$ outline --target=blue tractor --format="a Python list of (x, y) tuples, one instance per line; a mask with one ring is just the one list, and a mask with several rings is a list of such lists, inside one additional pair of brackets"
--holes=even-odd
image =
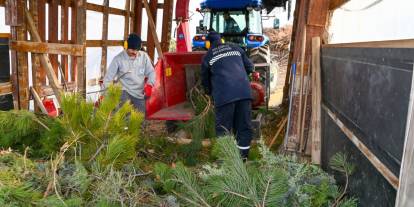
[(276, 62), (272, 62), (270, 57), (269, 38), (263, 34), (262, 19), (262, 10), (265, 9), (269, 12), (275, 7), (285, 7), (290, 0), (202, 0), (200, 7), (200, 11), (203, 16), (203, 19), (197, 29), (197, 33), (193, 38), (193, 51), (207, 50), (209, 48), (208, 41), (206, 41), (206, 36), (208, 32), (213, 30), (221, 34), (226, 43), (230, 43), (237, 44), (244, 48), (252, 61), (255, 65), (255, 70), (258, 74), (255, 82), (263, 86), (252, 86), (253, 91), (253, 95), (263, 100), (257, 100), (256, 107), (264, 106), (268, 106), (268, 104), (271, 92), (276, 88), (277, 72), (278, 66)]

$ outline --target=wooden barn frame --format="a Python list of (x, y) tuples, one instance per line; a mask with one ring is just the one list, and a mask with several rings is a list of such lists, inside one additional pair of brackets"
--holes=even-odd
[[(86, 80), (86, 47), (102, 47), (101, 74), (105, 73), (107, 66), (107, 49), (111, 46), (123, 46), (128, 34), (132, 32), (143, 35), (142, 22), (144, 10), (148, 17), (147, 41), (143, 42), (150, 57), (154, 59), (156, 47), (160, 54), (160, 51), (168, 51), (170, 43), (174, 0), (125, 0), (125, 9), (111, 8), (109, 2), (115, 0), (103, 0), (103, 5), (90, 3), (85, 0), (0, 0), (0, 6), (6, 7), (6, 24), (10, 26), (11, 76), (10, 82), (0, 84), (0, 94), (12, 93), (14, 109), (28, 109), (30, 100), (38, 93), (40, 97), (55, 95), (59, 102), (60, 92), (64, 88), (70, 91), (76, 91), (85, 94), (87, 85), (97, 85), (97, 80)], [(87, 11), (103, 13), (102, 36), (101, 40), (87, 40), (86, 35), (86, 15)], [(125, 17), (124, 26), (124, 39), (109, 39), (108, 24), (109, 15), (117, 15)], [(162, 24), (162, 36), (159, 42), (156, 32), (157, 24)], [(162, 22), (157, 22), (156, 14), (159, 9), (163, 11)], [(32, 88), (29, 87), (29, 80), (32, 80)], [(38, 110), (36, 100), (34, 110)], [(29, 65), (29, 54), (31, 63)]]

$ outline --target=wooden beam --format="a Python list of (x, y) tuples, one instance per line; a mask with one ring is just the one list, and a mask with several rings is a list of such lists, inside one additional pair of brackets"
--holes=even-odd
[[(108, 39), (108, 27), (109, 9), (109, 0), (104, 0), (103, 7), (104, 5), (103, 20), (103, 24), (102, 37), (102, 41), (107, 41)], [(102, 79), (106, 73), (107, 65), (107, 45), (102, 45), (101, 65), (101, 68), (100, 73)]]
[(402, 162), (400, 170), (399, 188), (398, 189), (396, 201), (396, 207), (403, 207), (414, 206), (414, 173), (413, 175), (414, 169), (414, 77), (412, 77), (412, 81), (410, 98), (406, 126), (405, 141)]
[[(70, 0), (61, 0), (61, 5), (62, 3), (61, 10), (61, 39), (64, 44), (68, 44), (69, 42), (69, 12)], [(69, 67), (68, 58), (70, 58), (66, 55), (62, 55), (61, 58), (61, 66), (64, 73), (65, 80), (66, 82), (69, 81)]]
[(131, 10), (131, 2), (130, 0), (126, 0), (125, 3), (125, 10), (126, 12), (124, 26), (124, 39), (126, 40), (128, 38), (130, 27), (129, 28), (130, 24), (129, 26)]
[[(77, 0), (71, 0), (72, 5), (71, 12), (71, 39), (70, 37), (71, 41), (72, 44), (76, 44), (77, 28), (77, 11), (76, 6)], [(71, 81), (75, 81), (76, 80), (77, 62), (77, 57), (73, 56), (71, 56)]]
[(9, 0), (5, 2), (5, 24), (9, 26), (21, 26), (23, 23), (24, 18), (22, 17), (23, 15), (23, 7), (19, 6), (19, 1), (17, 0)]
[(52, 43), (35, 42), (23, 41), (14, 41), (10, 42), (10, 48), (19, 52), (25, 52), (40, 53), (47, 54), (64, 55), (83, 56), (84, 54), (84, 49), (83, 45), (64, 44)]
[[(106, 46), (123, 46), (124, 44), (124, 40), (105, 40), (107, 41), (101, 40), (86, 40), (86, 47), (101, 47), (105, 45)], [(142, 45), (146, 45), (146, 41), (144, 41), (143, 40)]]
[[(43, 85), (39, 91), (38, 92), (40, 97), (43, 97), (50, 96), (54, 95), (53, 88), (47, 85)], [(65, 84), (67, 85), (66, 86), (68, 91), (75, 91), (76, 87), (76, 83), (74, 82), (69, 82)], [(61, 87), (63, 87), (62, 83), (60, 86)]]
[[(48, 79), (53, 89), (55, 95), (59, 103), (60, 103), (61, 97), (61, 88), (62, 88), (59, 83), (56, 73), (54, 71), (48, 56), (45, 54), (39, 54), (40, 61), (44, 68), (45, 68)], [(30, 33), (33, 40), (37, 42), (41, 42), (41, 39), (39, 34), (37, 31), (37, 29), (34, 24), (33, 19), (30, 13), (25, 8), (25, 15)]]
[(168, 52), (169, 50), (171, 38), (172, 17), (173, 13), (173, 0), (164, 0), (163, 14), (162, 31), (162, 36), (161, 40), (162, 50), (164, 52)]
[[(19, 99), (20, 109), (28, 110), (29, 108), (29, 77), (28, 58), (28, 54), (24, 52), (18, 52), (17, 61), (18, 59), (18, 73), (19, 95)], [(24, 20), (21, 26), (17, 28), (17, 40), (24, 41), (28, 40), (27, 39), (26, 23)], [(17, 0), (18, 4), (18, 7), (21, 7), (26, 8), (27, 5), (25, 0)]]
[(361, 42), (348, 43), (334, 44), (327, 44), (321, 46), (324, 48), (362, 48), (360, 47), (367, 48), (414, 48), (414, 39), (404, 39), (400, 40), (393, 40), (381, 41)]
[(34, 99), (35, 105), (40, 109), (43, 114), (48, 114), (48, 113), (39, 95), (33, 87), (30, 87), (30, 89)]
[(7, 82), (5, 83), (0, 83), (0, 96), (3, 96), (8, 94), (12, 94), (13, 92), (13, 87), (11, 82)]
[(134, 27), (133, 31), (140, 36), (141, 36), (142, 28), (142, 18), (143, 8), (143, 4), (142, 0), (136, 0), (134, 11), (135, 15), (134, 20)]
[[(86, 3), (87, 5), (86, 0), (77, 0), (77, 4), (75, 9), (77, 10), (77, 25), (76, 23), (77, 31), (76, 40), (77, 44), (85, 45), (86, 43)], [(77, 60), (76, 83), (77, 85), (77, 89), (85, 98), (86, 96), (86, 60), (84, 57), (86, 56), (86, 50), (84, 50), (84, 54), (85, 54), (83, 57), (78, 57)]]
[[(145, 8), (148, 15), (148, 22), (149, 26), (147, 44), (147, 48), (149, 52), (151, 48), (150, 41), (153, 41), (157, 50), (159, 58), (164, 59), (163, 54), (159, 40), (157, 34), (156, 29), (156, 25), (153, 18), (155, 16), (153, 16), (148, 3), (147, 0), (143, 0), (143, 3)], [(151, 54), (150, 57), (152, 58), (154, 58), (154, 56), (151, 57)], [(157, 0), (152, 0), (155, 1)], [(152, 40), (151, 38), (152, 35)]]
[(0, 0), (0, 5), (1, 7), (5, 7), (6, 1), (7, 0)]
[[(31, 54), (32, 66), (31, 70), (32, 72), (32, 85), (34, 89), (34, 90), (38, 90), (42, 84), (41, 82), (40, 71), (40, 61), (37, 55), (33, 53)], [(38, 7), (38, 1), (34, 0), (30, 0), (29, 2), (30, 10), (33, 16), (34, 24), (37, 28), (39, 28)], [(34, 108), (35, 112), (39, 112), (38, 107), (37, 108), (38, 103), (34, 101)], [(13, 42), (10, 42), (10, 47), (12, 47)], [(15, 48), (15, 50), (19, 51), (19, 50)]]
[(329, 6), (329, 10), (334, 10), (340, 7), (349, 1), (351, 0), (330, 0)]
[(320, 56), (321, 44), (320, 37), (316, 37), (312, 39), (312, 82), (311, 80), (312, 88), (311, 86), (312, 93), (312, 104), (311, 127), (311, 140), (312, 144), (311, 149), (311, 158), (313, 164), (321, 164), (321, 73)]
[(324, 105), (322, 105), (322, 107), (328, 114), (333, 121), (341, 130), (346, 136), (361, 152), (370, 162), (378, 171), (389, 183), (394, 189), (398, 189), (399, 183), (398, 177), (392, 173), (393, 172), (386, 167), (375, 155), (369, 148), (365, 146), (365, 144), (360, 141), (361, 139), (355, 136), (355, 135), (351, 130), (347, 128), (343, 122), (328, 108)]
[[(58, 30), (58, 18), (59, 20), (58, 11), (58, 7), (59, 5), (58, 0), (51, 0), (51, 1), (48, 6), (48, 12), (49, 16), (48, 21), (48, 29), (47, 27), (48, 33), (48, 43), (56, 43), (59, 41), (58, 36), (59, 31)], [(58, 56), (56, 55), (49, 55), (49, 58), (52, 65), (54, 72), (55, 70), (56, 76), (58, 73)]]
[[(38, 32), (40, 36), (41, 42), (46, 42), (46, 5), (45, 0), (38, 0), (38, 5), (37, 3), (38, 10), (37, 15), (38, 13)], [(46, 70), (40, 63), (38, 70), (39, 80), (39, 84), (41, 85), (45, 85), (46, 83)], [(34, 89), (38, 90), (40, 89), (36, 88)]]
[(146, 10), (148, 18), (148, 22), (147, 39), (147, 52), (149, 56), (152, 60), (154, 60), (155, 54), (155, 49), (156, 45), (155, 40), (156, 42), (155, 37), (158, 39), (156, 23), (157, 25), (157, 16), (156, 18), (157, 12), (157, 8), (156, 8), (158, 0), (143, 0)]
[[(105, 11), (105, 6), (95, 4), (91, 3), (86, 3), (86, 10), (94, 11), (104, 13)], [(115, 15), (126, 16), (128, 11), (120, 9), (111, 7), (108, 7), (108, 13), (111, 14)], [(135, 15), (134, 13), (130, 13), (130, 16), (134, 16)]]

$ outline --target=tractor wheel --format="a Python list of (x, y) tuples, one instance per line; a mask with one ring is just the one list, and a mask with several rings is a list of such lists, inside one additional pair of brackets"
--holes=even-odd
[(262, 72), (267, 73), (269, 73), (269, 78), (267, 93), (266, 93), (268, 96), (275, 91), (277, 82), (277, 78), (278, 64), (276, 61), (272, 61), (270, 53), (270, 47), (267, 43), (266, 45), (256, 48), (251, 49), (249, 54), (251, 54), (249, 56), (253, 63), (257, 64), (262, 63), (269, 63), (270, 66), (269, 71), (260, 71), (262, 76), (267, 77), (267, 74), (262, 74)]

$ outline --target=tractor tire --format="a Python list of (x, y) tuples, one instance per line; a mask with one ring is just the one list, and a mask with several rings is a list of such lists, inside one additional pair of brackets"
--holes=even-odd
[[(264, 73), (268, 73), (269, 80), (266, 92), (267, 97), (266, 103), (268, 103), (271, 94), (276, 90), (277, 82), (277, 73), (279, 69), (278, 67), (278, 63), (276, 61), (272, 61), (270, 53), (270, 47), (267, 43), (266, 45), (256, 48), (251, 49), (249, 52), (249, 57), (254, 64), (267, 63), (269, 63), (270, 67), (269, 66), (269, 70)], [(261, 74), (266, 77), (268, 76), (265, 74)]]

